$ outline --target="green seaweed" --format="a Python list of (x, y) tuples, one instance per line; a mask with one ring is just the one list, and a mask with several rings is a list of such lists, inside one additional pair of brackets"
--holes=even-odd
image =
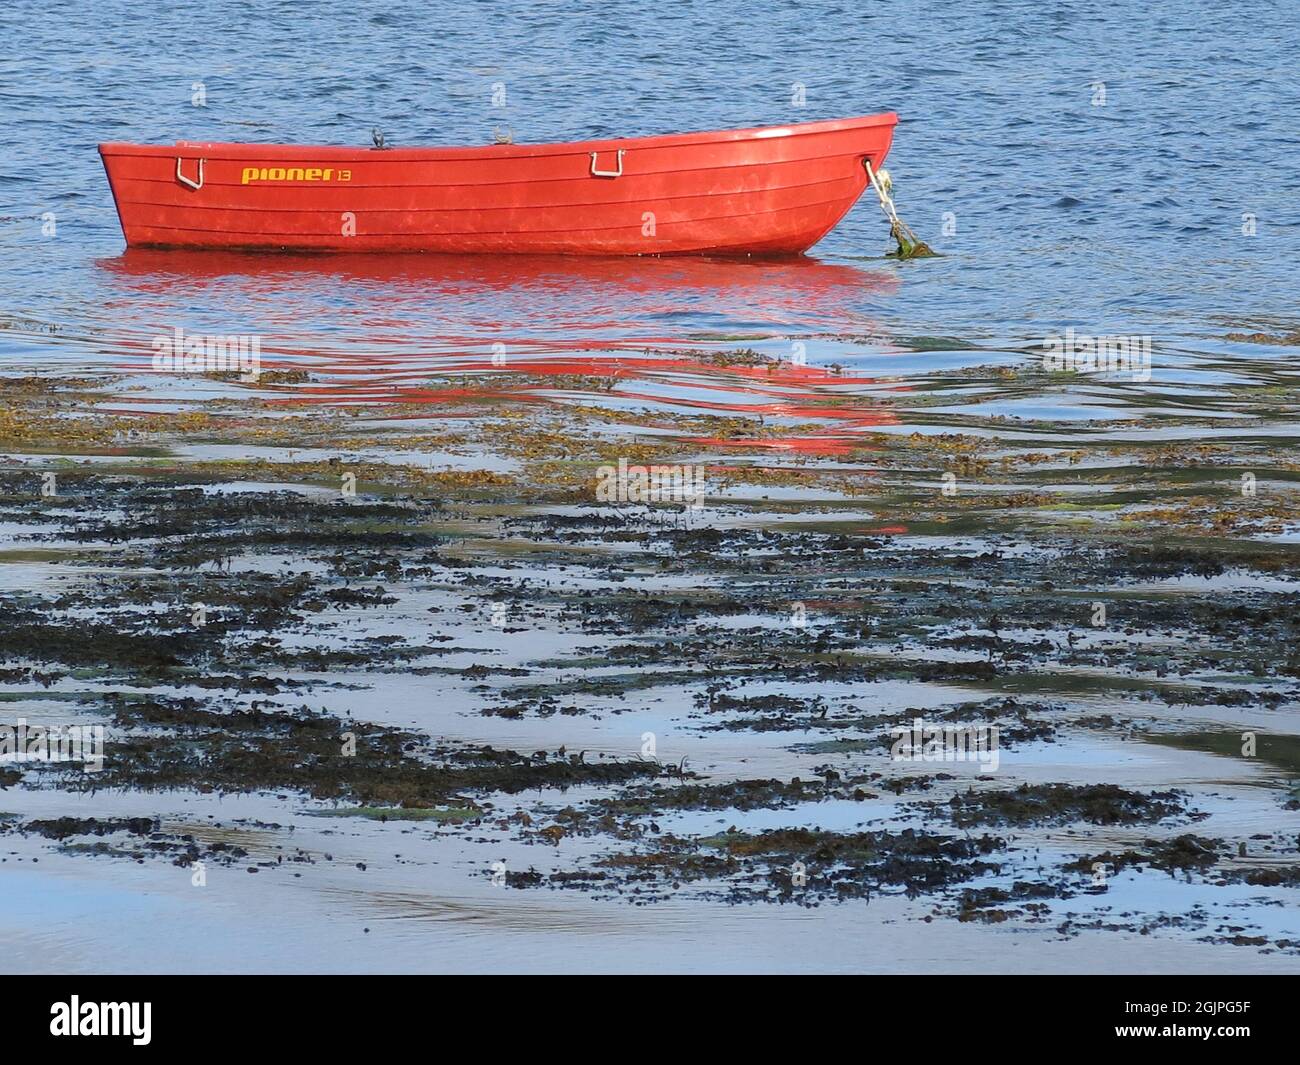
[(357, 817), (380, 821), (435, 821), (441, 823), (457, 823), (483, 817), (483, 811), (466, 807), (422, 808), (411, 808), (380, 806), (357, 806), (315, 811), (311, 811), (311, 816), (330, 817)]

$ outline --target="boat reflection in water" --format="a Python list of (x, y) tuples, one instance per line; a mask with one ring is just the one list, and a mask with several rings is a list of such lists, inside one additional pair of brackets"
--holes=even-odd
[[(535, 402), (597, 403), (607, 408), (757, 417), (827, 426), (825, 434), (765, 440), (763, 446), (832, 453), (851, 451), (853, 436), (894, 418), (874, 396), (870, 379), (816, 365), (815, 348), (835, 351), (834, 336), (870, 337), (877, 348), (885, 344), (873, 314), (900, 283), (894, 273), (809, 259), (750, 260), (504, 256), (258, 254), (140, 250), (99, 261), (105, 272), (105, 310), (127, 370), (144, 370), (151, 364), (150, 338), (180, 328), (189, 334), (250, 335), (259, 338), (262, 371), (307, 370), (311, 381), (286, 382), (279, 374), (250, 385), (273, 404), (415, 404), (394, 416), (438, 416), (437, 408), (484, 399)], [(779, 360), (735, 356), (736, 350), (750, 348)]]

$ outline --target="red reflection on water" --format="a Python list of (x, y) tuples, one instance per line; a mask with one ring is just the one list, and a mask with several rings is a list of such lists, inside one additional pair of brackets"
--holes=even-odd
[[(477, 400), (617, 404), (728, 416), (833, 422), (833, 431), (763, 440), (758, 446), (815, 454), (845, 454), (855, 448), (854, 435), (896, 419), (888, 409), (862, 393), (874, 380), (791, 361), (774, 364), (725, 354), (754, 344), (792, 354), (801, 336), (841, 334), (885, 340), (870, 311), (900, 285), (896, 273), (801, 258), (781, 261), (527, 256), (361, 255), (260, 255), (134, 249), (101, 263), (111, 279), (109, 305), (131, 371), (148, 367), (149, 337), (180, 326), (189, 333), (250, 334), (261, 337), (261, 368), (308, 370), (311, 382), (248, 384), (273, 405), (384, 404), (426, 406), (428, 415)], [(460, 387), (432, 387), (450, 378), (464, 378)]]
[(512, 354), (543, 354), (662, 345), (678, 347), (695, 339), (731, 337), (739, 345), (749, 335), (771, 336), (777, 327), (798, 327), (798, 332), (863, 333), (876, 331), (871, 308), (900, 284), (894, 273), (802, 258), (781, 261), (527, 256), (252, 255), (134, 249), (99, 263), (116, 282), (117, 308), (135, 322), (147, 313), (156, 327), (198, 327), (194, 314), (228, 333), (251, 332), (265, 336), (264, 349), (291, 354), (320, 350), (345, 361), (375, 354), (482, 354), (486, 344), (503, 342)]
[(899, 285), (895, 273), (824, 262), (808, 257), (775, 260), (692, 257), (572, 257), (537, 255), (350, 255), (260, 254), (129, 249), (119, 256), (100, 260), (99, 265), (122, 276), (138, 278), (144, 286), (229, 277), (280, 279), (290, 277), (393, 285), (428, 284), (447, 289), (462, 285), (500, 289), (553, 288), (568, 294), (577, 282), (602, 285), (628, 292), (647, 291), (667, 294), (689, 290), (727, 291), (737, 289), (789, 287), (809, 296), (860, 293), (864, 287), (889, 292)]

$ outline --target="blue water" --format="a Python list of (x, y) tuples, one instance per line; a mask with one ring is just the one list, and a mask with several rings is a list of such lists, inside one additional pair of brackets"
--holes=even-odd
[[(603, 336), (685, 341), (707, 334), (851, 333), (886, 339), (927, 334), (1015, 348), (1061, 330), (1153, 334), (1159, 352), (1211, 344), (1238, 322), (1295, 328), (1299, 248), (1300, 14), (1293, 2), (1069, 3), (845, 3), (657, 4), (604, 0), (518, 3), (354, 2), (326, 14), (299, 3), (8, 3), (0, 9), (0, 322), (0, 364), (115, 364), (134, 339), (180, 324), (283, 336), (286, 349), (412, 346), (422, 352), (498, 335), (598, 344)], [(901, 213), (945, 258), (901, 266), (880, 258), (889, 246), (884, 216), (866, 199), (813, 252), (805, 272), (732, 264), (683, 276), (655, 263), (619, 272), (450, 263), (321, 266), (271, 258), (198, 267), (192, 259), (126, 257), (96, 143), (196, 139), (367, 144), (376, 126), (396, 145), (485, 143), (506, 127), (522, 142), (784, 123), (892, 110), (902, 115), (890, 163)]]

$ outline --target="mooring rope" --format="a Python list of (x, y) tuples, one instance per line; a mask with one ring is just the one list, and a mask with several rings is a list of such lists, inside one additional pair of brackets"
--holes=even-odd
[(931, 248), (918, 238), (915, 233), (899, 216), (890, 193), (892, 186), (892, 180), (886, 169), (874, 170), (869, 160), (864, 159), (864, 164), (869, 180), (879, 199), (881, 207), (891, 221), (891, 233), (898, 245), (897, 252), (893, 253), (898, 259), (908, 259), (935, 255)]

